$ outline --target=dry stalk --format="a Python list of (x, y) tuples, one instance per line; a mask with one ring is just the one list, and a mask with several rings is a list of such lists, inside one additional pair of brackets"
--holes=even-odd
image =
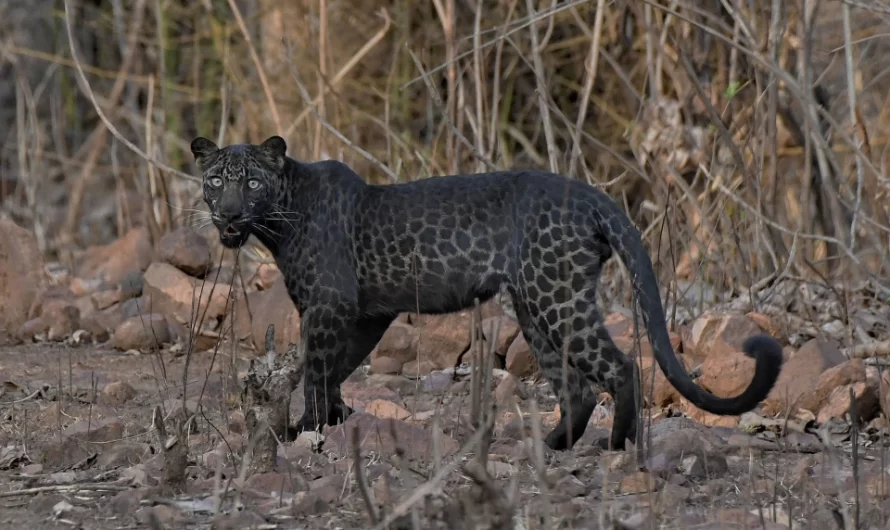
[(234, 0), (228, 0), (229, 5), (235, 18), (256, 69), (257, 73), (268, 103), (270, 107), (269, 109), (272, 114), (276, 132), (276, 134), (283, 134), (280, 118), (276, 102), (266, 78), (265, 72), (255, 48), (248, 30), (238, 7)]
[[(555, 173), (559, 171), (559, 165), (556, 145), (552, 122), (550, 118), (547, 93), (548, 94), (544, 71), (543, 60), (541, 54), (541, 50), (536, 24), (530, 24), (529, 29), (531, 40), (531, 50), (537, 89), (537, 94), (539, 102), (539, 108), (544, 129), (549, 160), (550, 170)], [(529, 14), (529, 18), (533, 19), (537, 16), (532, 0), (526, 0), (526, 4)]]
[(364, 471), (362, 464), (362, 458), (360, 449), (359, 434), (359, 430), (356, 425), (350, 432), (352, 445), (353, 469), (357, 486), (364, 502), (367, 512), (372, 524), (377, 524), (379, 521), (379, 514), (373, 494), (368, 486)]

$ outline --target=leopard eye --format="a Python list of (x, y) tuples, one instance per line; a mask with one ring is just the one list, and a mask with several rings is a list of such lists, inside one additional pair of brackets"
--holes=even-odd
[(208, 180), (211, 187), (216, 188), (218, 188), (222, 186), (223, 182), (221, 178), (219, 177), (213, 177)]
[(248, 181), (248, 185), (249, 189), (254, 190), (258, 189), (260, 187), (261, 183), (259, 180), (255, 179), (251, 179)]

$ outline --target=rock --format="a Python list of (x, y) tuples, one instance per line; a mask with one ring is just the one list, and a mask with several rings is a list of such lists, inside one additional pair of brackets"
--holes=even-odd
[(120, 302), (121, 300), (121, 289), (119, 288), (100, 290), (93, 293), (89, 298), (95, 310), (104, 310)]
[(402, 375), (411, 378), (419, 378), (427, 375), (436, 370), (437, 366), (433, 361), (426, 359), (421, 359), (420, 361), (414, 360), (406, 362), (402, 367)]
[[(481, 324), (483, 335), (489, 346), (493, 340), (496, 342), (494, 348), (495, 353), (501, 356), (506, 356), (509, 347), (520, 333), (520, 327), (516, 321), (506, 316), (492, 317), (483, 319)], [(497, 337), (494, 336), (497, 330)], [(490, 350), (486, 349), (486, 353)]]
[(383, 399), (375, 399), (367, 404), (365, 408), (366, 412), (380, 418), (389, 418), (399, 420), (404, 420), (411, 416), (411, 413), (403, 407), (391, 401)]
[[(407, 458), (432, 462), (432, 447), (433, 435), (430, 429), (394, 419), (382, 419), (365, 412), (356, 412), (349, 416), (344, 424), (334, 427), (326, 434), (324, 449), (343, 456), (352, 454), (352, 430), (357, 428), (361, 451), (363, 455), (372, 450), (379, 456), (386, 458), (396, 453), (396, 439), (400, 448), (404, 450)], [(438, 434), (440, 455), (446, 457), (456, 452), (460, 446), (456, 440), (440, 431)]]
[(49, 282), (44, 271), (44, 260), (33, 233), (6, 219), (0, 219), (0, 330), (17, 330), (30, 319), (30, 309)]
[(535, 374), (537, 370), (537, 364), (531, 352), (528, 344), (523, 334), (519, 333), (509, 346), (506, 353), (506, 363), (505, 367), (508, 372), (518, 377), (529, 377)]
[(852, 403), (850, 395), (851, 389), (855, 397), (856, 407), (856, 415), (861, 426), (865, 424), (871, 420), (879, 410), (878, 397), (873, 386), (863, 381), (844, 385), (835, 388), (830, 395), (826, 403), (819, 411), (816, 417), (817, 423), (824, 424), (833, 419), (844, 419), (850, 412)]
[(160, 313), (182, 325), (189, 325), (195, 312), (204, 317), (205, 321), (219, 318), (225, 314), (229, 289), (228, 285), (213, 285), (209, 282), (202, 286), (202, 281), (191, 277), (170, 264), (155, 261), (146, 269), (144, 290), (145, 296), (151, 297), (152, 311)]
[(97, 458), (97, 466), (99, 469), (108, 470), (121, 467), (129, 467), (141, 463), (143, 459), (152, 454), (151, 448), (149, 444), (129, 441), (120, 441), (112, 444), (108, 447), (104, 448)]
[(123, 237), (106, 245), (91, 247), (87, 249), (74, 266), (75, 275), (88, 281), (99, 280), (106, 285), (113, 286), (119, 284), (131, 274), (145, 271), (151, 262), (154, 253), (150, 240), (148, 229), (139, 227), (129, 230)]
[(400, 374), (402, 370), (403, 363), (391, 357), (385, 356), (379, 356), (375, 357), (372, 357), (370, 364), (370, 372), (374, 374), (389, 374), (393, 375)]
[(371, 362), (374, 363), (375, 359), (384, 357), (393, 359), (400, 364), (400, 368), (404, 363), (417, 360), (417, 352), (416, 348), (419, 335), (419, 331), (411, 325), (398, 321), (394, 321), (388, 328), (374, 349), (371, 353)]
[[(634, 333), (634, 326), (633, 319), (626, 316), (620, 313), (612, 313), (604, 319), (604, 323), (613, 341), (619, 349), (629, 355), (635, 350), (635, 343), (638, 343), (640, 357), (653, 357), (653, 349), (647, 337), (642, 321), (639, 322), (639, 336), (635, 340)], [(675, 353), (678, 351), (682, 342), (679, 334), (669, 331), (670, 342)]]
[(80, 311), (73, 305), (52, 306), (48, 311), (44, 311), (41, 317), (47, 328), (47, 339), (51, 341), (62, 341), (71, 336), (76, 330), (80, 328)]
[(513, 406), (521, 398), (518, 378), (510, 373), (508, 376), (503, 378), (497, 385), (494, 391), (495, 399), (497, 406), (511, 411)]
[(136, 390), (128, 383), (121, 381), (116, 381), (106, 384), (102, 391), (102, 401), (107, 404), (123, 404), (133, 399), (137, 394)]
[(108, 327), (102, 322), (106, 321), (102, 317), (95, 315), (91, 315), (81, 319), (81, 328), (92, 336), (95, 342), (100, 343), (106, 342), (110, 337), (110, 332), (113, 328)]
[(114, 418), (101, 419), (93, 417), (94, 418), (79, 420), (65, 428), (62, 434), (64, 438), (72, 439), (81, 442), (108, 442), (118, 440), (123, 437), (123, 427), (120, 421)]
[(254, 285), (257, 290), (269, 290), (281, 277), (281, 273), (277, 266), (273, 264), (261, 263), (257, 269), (255, 277), (253, 281)]
[(839, 350), (835, 344), (815, 339), (811, 339), (785, 361), (778, 381), (762, 405), (763, 412), (770, 415), (782, 413), (788, 405), (794, 406), (802, 396), (805, 396), (818, 387), (821, 374), (830, 368), (844, 363), (847, 359)]
[[(715, 515), (711, 517), (710, 521), (711, 527), (707, 523), (703, 528), (738, 529), (746, 529), (755, 528), (765, 530), (786, 530), (790, 527), (786, 525), (774, 522), (765, 517), (761, 523), (761, 518), (756, 510), (749, 512), (742, 509), (722, 509)], [(764, 515), (768, 511), (764, 509)]]
[(144, 271), (134, 271), (127, 274), (121, 281), (118, 286), (120, 301), (128, 300), (142, 295), (144, 284)]
[(753, 335), (764, 333), (754, 320), (746, 316), (735, 313), (711, 311), (705, 313), (694, 321), (692, 325), (681, 329), (681, 334), (684, 352), (696, 357), (709, 359), (713, 357), (721, 358), (741, 353), (744, 340)]
[(144, 351), (149, 351), (171, 342), (171, 333), (166, 319), (163, 314), (154, 313), (130, 317), (115, 328), (113, 344), (116, 349), (123, 351), (135, 350)]
[(661, 478), (644, 471), (640, 471), (626, 476), (620, 480), (618, 489), (619, 493), (624, 495), (645, 493), (657, 491), (664, 482)]
[(718, 396), (727, 397), (739, 395), (749, 385), (753, 378), (755, 361), (740, 351), (708, 356), (700, 367), (701, 375), (697, 381), (700, 386)]
[[(641, 356), (640, 362), (642, 366), (641, 375), (641, 383), (643, 391), (643, 396), (648, 402), (651, 398), (651, 406), (662, 407), (672, 403), (679, 402), (682, 397), (679, 393), (667, 379), (664, 373), (658, 365), (653, 356)], [(692, 364), (688, 356), (681, 354), (677, 356), (687, 371), (691, 368)], [(654, 370), (654, 383), (652, 378)]]
[(190, 227), (184, 226), (167, 233), (160, 240), (158, 246), (158, 252), (160, 259), (176, 267), (191, 276), (202, 277), (210, 270), (213, 265), (211, 249), (207, 240)]
[(253, 292), (248, 295), (248, 303), (252, 317), (252, 336), (254, 346), (258, 352), (265, 352), (265, 335), (269, 324), (275, 324), (275, 342), (276, 348), (279, 353), (286, 351), (290, 343), (298, 344), (300, 340), (300, 316), (289, 296), (284, 280), (280, 276), (269, 290)]
[(420, 331), (417, 346), (417, 358), (431, 362), (438, 369), (452, 368), (470, 345), (470, 332), (471, 312), (468, 310), (459, 312), (440, 315), (420, 315), (414, 319), (413, 326)]
[(701, 478), (719, 478), (726, 474), (729, 470), (726, 458), (719, 454), (712, 454), (707, 456), (699, 455), (694, 455), (683, 459), (682, 464), (682, 471), (687, 477), (700, 479)]
[(365, 408), (372, 402), (378, 400), (385, 400), (390, 401), (400, 406), (404, 405), (402, 399), (397, 392), (386, 386), (377, 386), (348, 380), (341, 384), (341, 394), (344, 401), (347, 405), (357, 410)]
[(779, 411), (783, 414), (793, 414), (796, 410), (803, 409), (815, 414), (823, 408), (828, 402), (829, 398), (836, 389), (842, 386), (866, 381), (866, 367), (862, 359), (850, 359), (828, 369), (819, 375), (816, 385), (810, 392), (804, 393), (790, 411), (783, 410)]

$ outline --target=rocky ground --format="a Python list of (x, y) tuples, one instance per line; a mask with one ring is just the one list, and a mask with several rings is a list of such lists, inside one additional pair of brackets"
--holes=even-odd
[[(0, 349), (0, 527), (63, 528), (627, 528), (855, 528), (888, 528), (890, 482), (884, 450), (890, 406), (890, 377), (867, 357), (887, 353), (889, 306), (866, 287), (850, 289), (846, 307), (834, 302), (827, 290), (785, 281), (764, 289), (755, 305), (744, 295), (695, 316), (678, 304), (680, 324), (671, 339), (698, 384), (720, 395), (737, 394), (750, 380), (754, 362), (739, 351), (744, 338), (765, 330), (785, 345), (786, 365), (777, 388), (758, 410), (738, 418), (705, 415), (682, 399), (654, 366), (646, 340), (638, 344), (646, 397), (642, 452), (600, 452), (593, 443), (610, 432), (611, 404), (605, 393), (582, 441), (570, 452), (551, 453), (539, 440), (555, 424), (559, 407), (537, 371), (517, 325), (488, 303), (478, 311), (482, 340), (472, 342), (473, 310), (435, 318), (404, 314), (389, 330), (368, 361), (343, 387), (344, 400), (357, 411), (344, 425), (326, 428), (320, 435), (275, 441), (273, 469), (260, 469), (250, 461), (252, 424), (242, 399), (242, 383), (253, 359), (262, 358), (268, 324), (275, 324), (275, 348), (281, 353), (299, 337), (299, 316), (288, 299), (277, 269), (255, 252), (241, 252), (237, 259), (191, 229), (176, 229), (153, 246), (144, 230), (134, 229), (107, 246), (90, 248), (67, 265), (45, 263), (30, 232), (0, 219), (0, 329), (6, 330)], [(477, 401), (471, 369), (475, 352), (491, 368), (491, 393), (482, 392), (482, 410), (494, 404), (489, 437), (473, 426)], [(632, 320), (619, 307), (607, 317), (611, 334), (626, 352), (634, 349)], [(299, 388), (291, 404), (292, 419), (303, 413)]]

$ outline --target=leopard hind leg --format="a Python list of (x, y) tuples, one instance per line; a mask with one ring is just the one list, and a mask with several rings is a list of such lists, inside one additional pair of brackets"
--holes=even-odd
[(560, 405), (560, 420), (546, 437), (544, 443), (552, 450), (570, 450), (584, 433), (597, 403), (596, 395), (581, 373), (569, 358), (565, 363), (560, 352), (553, 348), (545, 333), (540, 331), (532, 318), (526, 303), (514, 294), (510, 301), (509, 312), (517, 321), (541, 372), (558, 398)]

